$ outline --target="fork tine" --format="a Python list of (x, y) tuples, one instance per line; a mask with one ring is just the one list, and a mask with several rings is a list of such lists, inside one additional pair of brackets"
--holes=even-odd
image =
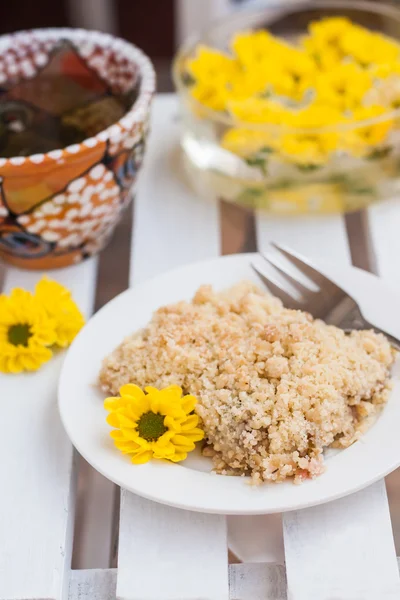
[(287, 292), (283, 290), (276, 284), (264, 273), (257, 267), (252, 263), (251, 264), (253, 269), (267, 287), (271, 294), (275, 296), (281, 300), (286, 308), (298, 310), (302, 308), (303, 304), (299, 301), (294, 298)]
[(300, 282), (288, 272), (284, 266), (279, 264), (273, 256), (268, 256), (264, 254), (260, 253), (260, 256), (270, 264), (280, 273), (282, 277), (292, 285), (292, 287), (302, 294), (303, 297), (308, 298), (313, 295), (317, 294), (318, 292), (305, 285)]
[(312, 281), (317, 284), (322, 291), (326, 291), (330, 290), (338, 292), (339, 291), (343, 293), (341, 289), (333, 282), (315, 268), (307, 261), (302, 258), (296, 253), (285, 248), (274, 242), (270, 244), (281, 253), (305, 275)]

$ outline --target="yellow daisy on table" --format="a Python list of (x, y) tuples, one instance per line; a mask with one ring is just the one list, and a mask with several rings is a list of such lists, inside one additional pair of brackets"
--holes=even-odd
[(44, 277), (37, 284), (35, 290), (35, 296), (47, 314), (49, 318), (53, 320), (55, 332), (55, 343), (61, 347), (66, 347), (71, 343), (85, 323), (84, 317), (76, 304), (73, 300), (70, 291), (56, 281)]
[(34, 371), (51, 358), (52, 353), (49, 347), (56, 342), (54, 323), (35, 297), (31, 293), (16, 287), (9, 296), (0, 295), (0, 371), (7, 373), (19, 373), (25, 370)]
[(193, 413), (197, 400), (194, 396), (182, 394), (182, 388), (173, 385), (160, 390), (153, 387), (146, 387), (144, 393), (138, 386), (131, 384), (120, 387), (120, 396), (106, 399), (103, 406), (109, 413), (106, 420), (109, 425), (114, 428), (110, 433), (116, 447), (123, 453), (129, 455), (133, 464), (143, 464), (154, 458), (178, 462), (184, 460), (195, 447), (195, 442), (202, 440), (205, 433), (198, 427), (199, 417)]

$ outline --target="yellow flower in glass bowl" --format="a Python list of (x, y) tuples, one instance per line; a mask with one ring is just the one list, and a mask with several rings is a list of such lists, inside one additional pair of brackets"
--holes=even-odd
[(308, 91), (312, 89), (315, 83), (317, 73), (315, 63), (306, 52), (295, 48), (288, 48), (286, 52), (280, 56), (275, 57), (268, 69), (267, 80), (274, 94), (278, 96), (283, 96), (290, 100), (298, 102), (302, 101)]
[(46, 312), (49, 318), (53, 320), (55, 333), (55, 343), (61, 347), (66, 347), (71, 343), (83, 326), (85, 322), (83, 315), (73, 300), (70, 291), (56, 281), (43, 277), (36, 286), (35, 291), (35, 295), (37, 299)]
[(219, 78), (228, 81), (232, 78), (237, 68), (235, 60), (231, 57), (223, 52), (202, 46), (197, 49), (196, 55), (192, 60), (188, 61), (188, 69), (190, 74), (194, 77), (196, 81), (204, 83), (210, 83), (210, 79)]
[(344, 112), (356, 108), (360, 106), (366, 94), (372, 88), (373, 82), (372, 74), (353, 63), (341, 63), (334, 67), (330, 70), (320, 74), (316, 82), (316, 99), (319, 104), (326, 106), (330, 106)]
[(16, 287), (9, 296), (0, 295), (0, 371), (6, 373), (19, 373), (25, 370), (34, 371), (51, 358), (52, 353), (49, 348), (56, 340), (54, 322), (48, 315), (37, 299), (31, 293)]
[(400, 45), (393, 39), (379, 33), (374, 32), (359, 26), (354, 25), (345, 31), (341, 40), (341, 44), (345, 56), (350, 57), (364, 67), (377, 64), (392, 63), (399, 60), (400, 56)]
[(233, 37), (231, 45), (233, 53), (237, 58), (242, 67), (249, 70), (257, 69), (259, 73), (262, 66), (267, 68), (272, 54), (277, 61), (289, 46), (284, 42), (275, 37), (265, 30), (247, 31), (238, 33)]
[(299, 166), (312, 167), (325, 163), (330, 154), (337, 149), (339, 138), (336, 126), (344, 120), (340, 112), (328, 106), (321, 106), (314, 104), (302, 110), (287, 112), (286, 122), (288, 126), (288, 131), (283, 130), (277, 147), (282, 157)]
[[(372, 152), (378, 152), (384, 148), (389, 134), (393, 127), (393, 119), (389, 116), (386, 108), (382, 106), (374, 105), (371, 106), (361, 107), (354, 111), (352, 117), (354, 125), (351, 129), (343, 131), (341, 135), (341, 148), (348, 151), (355, 156), (364, 156), (368, 155)], [(360, 125), (356, 124), (360, 121)]]
[[(174, 76), (184, 107), (182, 142), (185, 168), (196, 190), (205, 196), (221, 197), (253, 209), (272, 210), (271, 191), (278, 190), (300, 200), (304, 192), (311, 193), (314, 185), (337, 183), (341, 201), (327, 202), (332, 210), (351, 211), (395, 194), (400, 181), (399, 153), (400, 65), (400, 42), (384, 33), (400, 37), (400, 11), (370, 3), (362, 6), (329, 0), (326, 6), (319, 6), (317, 20), (313, 3), (282, 10), (272, 7), (238, 15), (211, 28), (197, 43), (194, 39), (183, 48), (175, 63)], [(225, 75), (218, 70), (204, 82), (196, 78), (187, 84), (185, 65), (197, 60), (199, 51), (205, 45), (222, 53), (231, 61)], [(321, 202), (300, 203), (317, 212)], [(360, 24), (366, 22), (383, 32), (372, 31)], [(295, 208), (295, 201), (287, 203)]]
[(120, 387), (120, 397), (105, 399), (104, 406), (109, 413), (106, 422), (114, 428), (110, 433), (116, 447), (123, 453), (129, 455), (133, 464), (143, 464), (154, 458), (178, 462), (184, 460), (195, 447), (195, 442), (202, 440), (205, 433), (198, 427), (199, 417), (193, 413), (197, 401), (195, 397), (190, 395), (183, 396), (181, 387), (172, 385), (161, 390), (151, 387), (146, 387), (144, 393), (138, 386), (131, 384)]

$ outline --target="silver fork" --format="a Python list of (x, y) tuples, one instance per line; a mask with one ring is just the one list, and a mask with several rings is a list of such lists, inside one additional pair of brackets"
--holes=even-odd
[(285, 307), (309, 312), (315, 318), (321, 319), (329, 324), (337, 326), (347, 331), (355, 329), (372, 329), (376, 332), (384, 334), (395, 348), (400, 350), (400, 340), (372, 324), (365, 319), (357, 302), (346, 292), (320, 272), (306, 259), (295, 252), (276, 244), (271, 244), (293, 265), (304, 275), (316, 285), (318, 289), (313, 289), (300, 281), (280, 262), (276, 260), (273, 256), (261, 254), (259, 256), (276, 270), (285, 281), (299, 294), (298, 298), (285, 290), (264, 271), (255, 264), (251, 264), (253, 268), (272, 294), (281, 299)]

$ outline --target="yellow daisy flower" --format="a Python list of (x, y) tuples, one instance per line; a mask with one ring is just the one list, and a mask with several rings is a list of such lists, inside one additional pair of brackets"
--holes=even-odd
[[(393, 119), (387, 118), (371, 124), (356, 126), (351, 130), (343, 132), (341, 139), (341, 147), (354, 155), (359, 156), (370, 153), (372, 147), (384, 143), (389, 133), (393, 126)], [(388, 111), (385, 107), (373, 105), (360, 108), (353, 112), (352, 120), (356, 121), (371, 120), (382, 116)]]
[(271, 61), (267, 74), (267, 81), (272, 87), (274, 93), (280, 96), (285, 96), (290, 99), (297, 101), (301, 101), (304, 97), (305, 93), (313, 87), (316, 79), (316, 67), (314, 62), (306, 52), (295, 48), (288, 48), (282, 55)]
[(208, 84), (214, 79), (228, 81), (233, 77), (238, 68), (238, 66), (234, 59), (228, 55), (220, 51), (201, 45), (197, 48), (196, 56), (192, 59), (188, 61), (188, 70), (197, 82), (202, 82)]
[(353, 27), (342, 34), (341, 45), (346, 56), (351, 57), (361, 65), (365, 67), (374, 64), (390, 63), (399, 60), (400, 54), (400, 46), (396, 41), (385, 36), (385, 35), (373, 32), (359, 26), (353, 25)]
[(151, 387), (146, 387), (144, 393), (137, 385), (128, 384), (120, 387), (120, 397), (105, 399), (104, 406), (108, 413), (107, 422), (113, 429), (110, 434), (114, 441), (115, 446), (123, 453), (129, 455), (133, 464), (144, 464), (153, 458), (160, 459), (165, 459), (175, 462), (183, 461), (195, 447), (195, 442), (202, 440), (205, 433), (198, 427), (199, 417), (192, 413), (197, 401), (195, 397), (190, 395), (182, 396), (182, 389), (178, 386), (170, 386), (161, 390)]
[(226, 83), (224, 79), (215, 79), (207, 83), (199, 82), (193, 85), (190, 90), (192, 97), (205, 106), (216, 111), (221, 111), (225, 110), (228, 94), (227, 95)]
[(49, 348), (56, 340), (54, 322), (48, 315), (37, 299), (31, 293), (16, 287), (9, 296), (0, 295), (0, 371), (7, 373), (19, 373), (25, 370), (34, 371), (51, 358), (52, 353)]
[(373, 81), (371, 74), (353, 63), (343, 63), (330, 70), (320, 74), (319, 78), (316, 81), (316, 99), (319, 103), (336, 108), (341, 111), (352, 110), (360, 105), (368, 90), (372, 87)]
[(240, 64), (245, 68), (249, 70), (258, 70), (264, 65), (267, 70), (270, 66), (271, 60), (271, 56), (278, 61), (288, 50), (290, 46), (277, 38), (265, 30), (260, 30), (256, 31), (251, 31), (241, 32), (235, 35), (232, 41), (232, 49)]
[(66, 347), (71, 343), (85, 323), (84, 317), (72, 298), (70, 291), (57, 282), (44, 277), (36, 286), (34, 295), (54, 324), (55, 338), (54, 342), (61, 347)]
[(345, 33), (352, 31), (355, 26), (350, 20), (344, 17), (331, 17), (311, 22), (308, 29), (311, 38), (325, 44), (328, 47), (333, 47), (338, 48)]
[(336, 66), (340, 63), (344, 55), (341, 45), (341, 40), (345, 32), (350, 31), (353, 25), (348, 19), (339, 17), (334, 17), (312, 22), (309, 27), (309, 36), (305, 36), (301, 41), (303, 47), (313, 59), (318, 67), (323, 70), (328, 70)]
[[(337, 149), (339, 139), (339, 135), (333, 127), (343, 121), (342, 114), (333, 108), (321, 106), (315, 104), (301, 110), (293, 112), (288, 116), (287, 124), (293, 128), (293, 131), (283, 132), (279, 141), (278, 148), (281, 154), (285, 159), (300, 165), (306, 166), (317, 165), (324, 163), (332, 152)], [(332, 125), (332, 131), (318, 131), (318, 128)]]

